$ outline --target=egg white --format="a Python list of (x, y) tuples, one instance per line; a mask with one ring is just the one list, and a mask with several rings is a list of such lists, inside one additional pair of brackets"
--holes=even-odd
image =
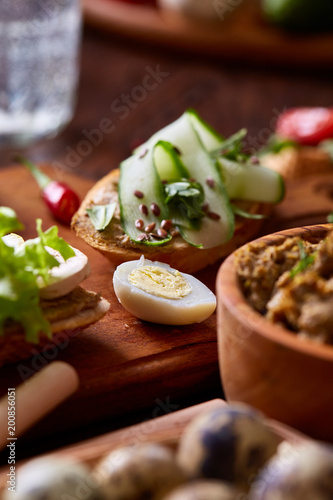
[(213, 292), (205, 285), (193, 276), (188, 274), (180, 273), (188, 282), (191, 287), (190, 293), (184, 297), (177, 299), (169, 299), (146, 292), (131, 283), (128, 278), (129, 274), (135, 269), (143, 265), (161, 267), (172, 273), (177, 271), (166, 264), (154, 261), (147, 260), (142, 257), (140, 260), (126, 262), (118, 266), (114, 272), (113, 283), (115, 293), (119, 301), (126, 310), (138, 318), (146, 321), (160, 324), (173, 325), (184, 325), (201, 322), (208, 318), (216, 310), (216, 298)]
[[(90, 265), (87, 256), (77, 249), (71, 246), (75, 254), (74, 256), (69, 258), (65, 261), (59, 252), (47, 246), (45, 248), (60, 264), (49, 270), (47, 283), (46, 284), (41, 276), (37, 276), (37, 284), (40, 290), (39, 294), (41, 298), (49, 300), (61, 297), (68, 294), (73, 290), (84, 280), (90, 275)], [(16, 251), (25, 243), (24, 239), (20, 236), (14, 233), (10, 233), (2, 238), (6, 245), (13, 247)]]

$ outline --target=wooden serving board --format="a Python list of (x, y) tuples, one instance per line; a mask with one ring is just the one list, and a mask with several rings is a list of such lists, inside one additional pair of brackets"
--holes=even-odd
[(217, 57), (225, 60), (268, 65), (315, 67), (329, 68), (333, 61), (333, 34), (296, 34), (288, 33), (271, 25), (264, 20), (259, 9), (259, 2), (252, 0), (243, 0), (233, 12), (224, 14), (221, 6), (218, 18), (216, 22), (193, 19), (175, 12), (163, 10), (150, 5), (129, 3), (116, 0), (81, 0), (86, 22), (90, 25), (133, 40), (139, 40), (168, 48), (187, 51), (191, 53)]
[[(71, 339), (64, 349), (52, 348), (43, 355), (35, 355), (28, 360), (0, 368), (0, 397), (6, 393), (8, 388), (21, 384), (25, 374), (32, 374), (54, 359), (66, 361), (76, 369), (80, 378), (79, 391), (33, 429), (33, 436), (44, 436), (84, 427), (105, 420), (148, 409), (152, 417), (163, 415), (177, 408), (177, 404), (184, 399), (203, 395), (215, 388), (218, 392), (220, 385), (216, 339), (216, 314), (203, 323), (182, 327), (172, 327), (146, 323), (137, 319), (124, 310), (115, 297), (112, 285), (113, 266), (102, 256), (76, 237), (70, 229), (59, 225), (59, 233), (69, 242), (86, 253), (91, 263), (92, 274), (84, 283), (85, 288), (101, 292), (111, 303), (110, 312), (100, 321)], [(326, 222), (326, 215), (333, 209), (333, 175), (329, 174), (310, 178), (290, 184), (287, 196), (264, 227), (263, 233), (303, 224)], [(35, 218), (42, 217), (44, 230), (55, 223), (39, 197), (37, 186), (29, 174), (23, 167), (13, 166), (0, 170), (0, 205), (13, 207), (26, 228), (21, 234), (26, 238), (35, 236)], [(74, 187), (83, 196), (92, 185), (91, 181), (69, 174), (64, 174), (63, 180)], [(196, 274), (213, 290), (218, 264)], [(46, 172), (54, 176), (56, 172), (46, 168)]]
[[(226, 404), (222, 399), (216, 399), (197, 405), (166, 415), (157, 418), (153, 421), (145, 422), (112, 432), (68, 446), (59, 449), (47, 455), (58, 458), (71, 459), (85, 463), (91, 467), (113, 450), (122, 446), (138, 444), (146, 442), (156, 442), (169, 447), (175, 449), (184, 430), (189, 423), (201, 413), (219, 408)], [(281, 423), (271, 420), (265, 422), (281, 440), (286, 440), (293, 444), (300, 443), (309, 438)], [(0, 467), (0, 490), (6, 486), (8, 466)]]

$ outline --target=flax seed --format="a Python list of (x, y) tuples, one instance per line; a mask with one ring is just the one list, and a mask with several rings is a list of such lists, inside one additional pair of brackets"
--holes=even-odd
[(143, 229), (144, 225), (144, 223), (142, 219), (137, 219), (135, 222), (135, 227), (138, 229)]
[(144, 233), (141, 233), (137, 238), (138, 241), (145, 241), (149, 239), (148, 235)]
[(151, 202), (150, 208), (152, 212), (155, 216), (159, 216), (161, 211), (160, 212), (160, 208), (154, 201), (152, 204)]
[(157, 231), (158, 236), (163, 239), (165, 239), (166, 238), (168, 233), (167, 232), (167, 231), (161, 228), (158, 228)]
[(142, 214), (146, 216), (148, 215), (148, 207), (144, 204), (140, 204), (139, 208)]
[(141, 192), (142, 191), (136, 190), (135, 189), (134, 194), (137, 198), (142, 199), (144, 196), (145, 195)]
[(211, 177), (207, 177), (206, 182), (206, 183), (210, 188), (214, 188), (215, 186), (215, 180)]
[(145, 227), (145, 231), (146, 233), (150, 233), (154, 230), (156, 225), (155, 222), (153, 222), (151, 223)]
[(172, 224), (172, 221), (168, 219), (166, 220), (162, 220), (161, 225), (160, 223), (160, 227), (166, 231), (167, 231), (171, 228)]
[(207, 215), (210, 219), (214, 220), (218, 220), (220, 219), (220, 215), (214, 212), (209, 211), (208, 213), (207, 211)]

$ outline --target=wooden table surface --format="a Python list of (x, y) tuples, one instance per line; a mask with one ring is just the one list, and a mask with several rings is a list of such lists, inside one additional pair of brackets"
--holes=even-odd
[[(24, 151), (25, 156), (37, 163), (49, 164), (56, 177), (77, 175), (81, 179), (80, 190), (84, 188), (117, 166), (122, 159), (126, 158), (136, 143), (149, 137), (153, 132), (175, 119), (188, 107), (194, 108), (225, 136), (245, 126), (248, 130), (248, 146), (254, 149), (265, 142), (273, 130), (278, 114), (287, 107), (306, 105), (332, 105), (333, 67), (322, 68), (304, 67), (300, 69), (288, 67), (247, 63), (228, 62), (220, 58), (192, 54), (188, 51), (177, 51), (142, 42), (137, 42), (86, 25), (83, 38), (80, 85), (76, 112), (74, 118), (67, 128), (56, 138), (33, 145)], [(179, 408), (211, 398), (223, 396), (219, 380), (217, 359), (215, 365), (208, 370), (207, 377), (198, 388), (191, 386), (188, 395), (183, 389), (174, 397), (173, 393), (155, 394), (155, 399), (147, 403), (148, 407), (145, 414), (133, 412), (123, 419), (103, 422), (103, 427), (98, 428), (95, 424), (81, 430), (82, 434), (73, 430), (59, 437), (54, 429), (54, 441), (34, 443), (32, 449), (27, 438), (26, 455), (64, 444), (110, 429), (123, 426), (127, 421), (134, 423), (152, 415), (158, 399), (162, 402), (169, 396), (171, 404)], [(3, 151), (0, 156), (0, 169), (13, 165), (13, 151)], [(14, 167), (11, 174), (19, 176), (21, 172)], [(322, 213), (312, 222), (323, 222)], [(93, 404), (104, 404), (97, 397)]]

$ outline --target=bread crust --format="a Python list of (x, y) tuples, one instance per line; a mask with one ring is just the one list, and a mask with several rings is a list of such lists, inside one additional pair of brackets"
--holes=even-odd
[(24, 360), (51, 347), (62, 343), (85, 328), (99, 320), (106, 314), (110, 306), (109, 302), (97, 293), (85, 290), (79, 286), (75, 290), (59, 300), (55, 299), (47, 301), (42, 301), (41, 306), (45, 316), (50, 321), (51, 331), (51, 337), (47, 337), (45, 333), (41, 333), (37, 344), (25, 341), (25, 336), (23, 328), (19, 325), (15, 323), (7, 324), (5, 328), (4, 335), (0, 337), (0, 366)]
[(262, 157), (262, 164), (267, 167), (280, 173), (285, 180), (299, 179), (305, 176), (317, 175), (321, 173), (326, 173), (333, 172), (333, 163), (328, 153), (322, 149), (316, 147), (306, 146), (300, 147), (287, 147), (283, 149), (278, 153), (270, 153)]
[[(236, 219), (236, 224), (234, 234), (230, 241), (217, 247), (206, 249), (200, 249), (186, 243), (179, 235), (166, 244), (156, 247), (137, 244), (129, 239), (124, 233), (121, 227), (120, 210), (117, 193), (120, 170), (114, 169), (99, 181), (90, 189), (72, 220), (72, 227), (75, 231), (77, 236), (81, 238), (89, 245), (101, 253), (115, 266), (129, 260), (138, 260), (142, 254), (148, 259), (166, 263), (182, 272), (191, 273), (201, 270), (228, 255), (237, 248), (257, 234), (263, 222), (259, 219)], [(85, 210), (93, 205), (113, 203), (114, 201), (117, 205), (112, 221), (104, 231), (96, 231)], [(271, 213), (273, 207), (269, 204), (250, 202), (241, 202), (242, 208), (252, 213), (267, 215)]]

